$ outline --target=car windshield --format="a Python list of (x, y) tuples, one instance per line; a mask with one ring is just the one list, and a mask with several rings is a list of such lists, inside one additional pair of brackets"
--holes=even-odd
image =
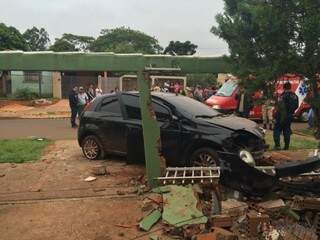
[(169, 97), (166, 97), (165, 100), (171, 104), (176, 107), (177, 111), (183, 114), (184, 115), (188, 115), (191, 117), (208, 118), (215, 117), (220, 115), (220, 113), (204, 104), (191, 98), (179, 95), (180, 96), (173, 95)]
[(237, 87), (238, 82), (234, 80), (230, 80), (226, 82), (222, 85), (222, 86), (218, 91), (216, 94), (218, 96), (223, 96), (228, 97), (232, 95), (234, 91)]

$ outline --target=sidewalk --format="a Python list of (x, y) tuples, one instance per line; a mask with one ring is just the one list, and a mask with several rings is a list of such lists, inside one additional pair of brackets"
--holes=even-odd
[(64, 99), (48, 106), (30, 106), (26, 105), (26, 102), (13, 101), (9, 101), (3, 106), (0, 105), (0, 118), (15, 118), (32, 119), (36, 119), (59, 118), (66, 118), (70, 117), (70, 113), (69, 104), (68, 100)]

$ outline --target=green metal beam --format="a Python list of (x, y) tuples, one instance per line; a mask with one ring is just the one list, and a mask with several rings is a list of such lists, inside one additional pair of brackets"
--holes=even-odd
[(119, 71), (138, 72), (146, 67), (165, 68), (172, 68), (179, 67), (182, 73), (225, 73), (230, 71), (230, 67), (223, 57), (206, 57), (184, 56), (149, 55), (135, 54), (94, 53), (83, 53), (75, 52), (67, 53), (45, 52), (33, 52), (11, 51), (2, 51), (0, 54), (0, 70), (28, 70), (51, 71)]
[(183, 73), (225, 73), (230, 71), (230, 67), (223, 57), (205, 57), (183, 56), (148, 55), (136, 54), (93, 53), (81, 53), (75, 52), (69, 53), (37, 52), (5, 51), (0, 53), (0, 70), (19, 70), (25, 71), (29, 70), (48, 71), (105, 71), (136, 72), (138, 76), (138, 81), (140, 92), (140, 103), (142, 115), (142, 119), (144, 142), (146, 164), (146, 168), (149, 185), (154, 186), (156, 182), (153, 180), (160, 176), (162, 163), (159, 153), (159, 149), (161, 145), (160, 136), (160, 129), (154, 115), (151, 103), (151, 97), (147, 80), (148, 69), (178, 69)]

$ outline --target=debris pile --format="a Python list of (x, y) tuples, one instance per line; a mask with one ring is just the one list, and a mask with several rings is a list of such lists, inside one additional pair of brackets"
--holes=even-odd
[[(228, 189), (222, 189), (223, 194), (203, 184), (182, 186), (170, 185), (153, 189), (153, 193), (146, 194), (142, 204), (142, 209), (144, 213), (144, 218), (139, 221), (139, 229), (149, 235), (150, 239), (187, 239), (210, 240), (222, 239), (224, 240), (249, 239), (282, 240), (317, 240), (320, 233), (320, 198), (304, 198), (296, 196), (280, 199), (275, 195), (272, 200), (263, 201), (255, 199), (248, 200), (240, 194)], [(226, 194), (227, 191), (232, 192), (232, 194)], [(225, 197), (225, 201), (220, 199)]]

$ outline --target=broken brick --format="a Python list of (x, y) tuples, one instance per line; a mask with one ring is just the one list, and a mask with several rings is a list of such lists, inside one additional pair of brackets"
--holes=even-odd
[(232, 226), (233, 224), (233, 220), (230, 216), (226, 215), (216, 215), (212, 217), (212, 224), (214, 227), (218, 227), (222, 228), (227, 227), (227, 228)]
[(238, 236), (231, 232), (221, 228), (213, 227), (212, 230), (212, 232), (204, 234), (201, 234), (197, 236), (197, 240), (238, 240)]
[(277, 199), (279, 200), (273, 200), (264, 202), (257, 204), (258, 207), (263, 209), (267, 211), (276, 211), (286, 206), (283, 200), (281, 199)]
[(248, 235), (251, 237), (258, 237), (259, 235), (259, 229), (263, 224), (264, 223), (268, 223), (269, 221), (270, 220), (268, 215), (262, 214), (252, 211), (247, 214), (248, 220)]

